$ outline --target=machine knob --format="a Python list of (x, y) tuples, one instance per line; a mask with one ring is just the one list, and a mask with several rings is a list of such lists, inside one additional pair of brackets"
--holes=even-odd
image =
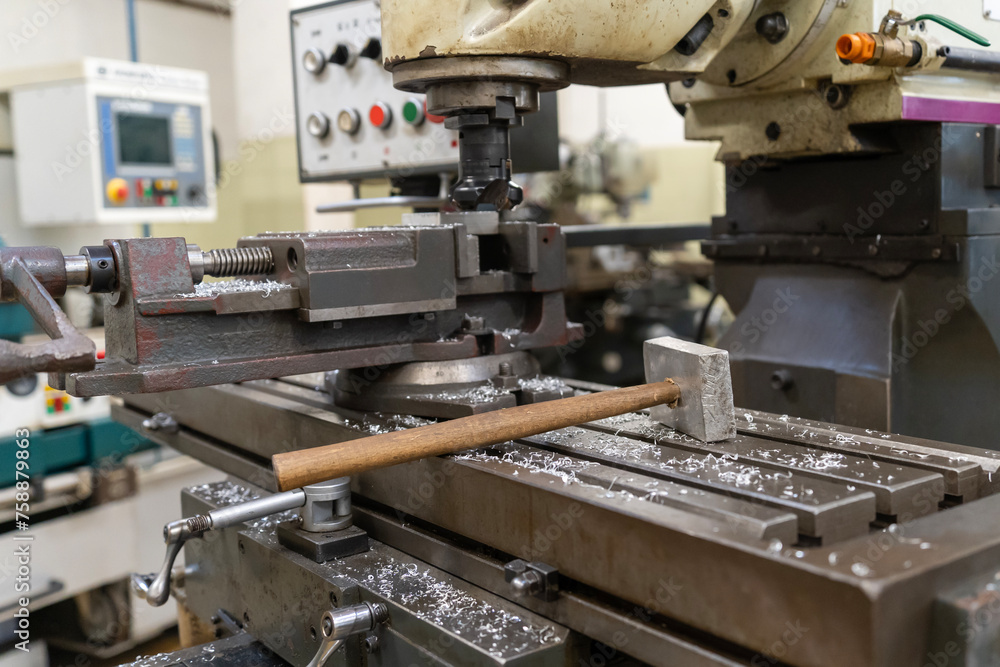
[(333, 64), (342, 66), (346, 68), (352, 67), (356, 61), (358, 54), (357, 50), (352, 46), (345, 43), (340, 43), (335, 48), (329, 60)]
[(309, 115), (306, 124), (307, 131), (313, 136), (320, 139), (325, 137), (329, 134), (330, 126), (330, 121), (328, 117), (321, 112), (314, 112)]
[(343, 132), (350, 135), (354, 135), (359, 131), (361, 123), (361, 118), (359, 113), (356, 109), (350, 108), (339, 111), (337, 118), (337, 127)]
[(115, 204), (122, 204), (128, 200), (129, 194), (129, 187), (127, 181), (122, 178), (113, 178), (107, 183), (106, 192), (108, 199)]
[(325, 69), (327, 61), (326, 54), (321, 50), (317, 48), (309, 48), (303, 55), (303, 65), (306, 70), (314, 75), (318, 75)]
[(392, 124), (392, 112), (390, 107), (381, 101), (371, 107), (369, 114), (369, 120), (374, 126), (380, 129), (387, 129)]
[(417, 127), (423, 124), (427, 118), (424, 109), (423, 102), (417, 98), (411, 97), (405, 103), (403, 107), (403, 117), (406, 122), (413, 126)]
[(380, 59), (382, 52), (382, 47), (381, 40), (377, 38), (370, 38), (362, 49), (360, 53), (361, 56), (376, 61)]

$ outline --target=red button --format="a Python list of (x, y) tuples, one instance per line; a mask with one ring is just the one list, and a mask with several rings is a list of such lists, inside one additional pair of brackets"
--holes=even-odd
[(428, 120), (433, 123), (440, 124), (445, 121), (445, 116), (438, 116), (431, 114), (427, 111), (427, 104), (425, 99), (424, 104), (424, 110)]
[(383, 103), (377, 103), (371, 107), (369, 115), (370, 122), (376, 127), (384, 130), (390, 126), (392, 119), (391, 109)]
[(96, 359), (101, 360), (105, 359), (105, 351), (103, 350), (99, 350), (96, 354)]

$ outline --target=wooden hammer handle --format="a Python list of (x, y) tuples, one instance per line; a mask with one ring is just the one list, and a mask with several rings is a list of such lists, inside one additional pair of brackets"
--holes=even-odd
[(671, 379), (662, 382), (527, 405), (479, 414), (411, 429), (396, 431), (319, 447), (274, 455), (272, 463), (279, 490), (285, 491), (373, 469), (440, 455), (497, 444), (583, 423), (615, 416), (663, 404), (674, 404), (680, 397), (680, 389)]

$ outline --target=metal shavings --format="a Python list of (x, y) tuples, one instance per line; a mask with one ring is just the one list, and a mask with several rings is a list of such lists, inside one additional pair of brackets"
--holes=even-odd
[(188, 488), (189, 493), (207, 503), (220, 507), (225, 507), (242, 503), (257, 499), (261, 496), (257, 491), (229, 481), (221, 481)]
[(274, 534), (279, 524), (294, 520), (299, 516), (298, 509), (295, 509), (281, 512), (257, 519), (250, 523), (247, 530), (258, 535)]
[(758, 447), (749, 451), (746, 455), (792, 467), (817, 471), (824, 471), (849, 468), (847, 457), (841, 453), (826, 451), (807, 451), (799, 455), (783, 452), (779, 449), (770, 449)]
[(345, 419), (344, 424), (350, 428), (373, 435), (377, 435), (436, 423), (436, 420), (426, 419), (409, 415), (403, 415), (379, 413), (373, 413), (370, 417), (366, 415), (363, 420)]
[(631, 413), (624, 414), (611, 417), (600, 420), (593, 423), (611, 426), (622, 426), (642, 419), (642, 415)]
[[(261, 495), (253, 489), (228, 481), (223, 481), (201, 485), (187, 489), (193, 496), (219, 508), (239, 504), (258, 499)], [(278, 524), (295, 519), (298, 515), (298, 510), (288, 510), (252, 521), (248, 525), (248, 530), (257, 533), (260, 537), (275, 533)]]
[(369, 238), (369, 232), (387, 232), (404, 233), (410, 230), (431, 229), (438, 229), (442, 227), (435, 225), (400, 225), (398, 226), (376, 226), (366, 227), (356, 230), (317, 230), (309, 232), (295, 232), (267, 231), (262, 234), (275, 238), (316, 238), (330, 236), (336, 236), (342, 238)]
[(176, 658), (170, 654), (166, 653), (160, 653), (142, 657), (135, 661), (130, 663), (125, 663), (120, 667), (153, 667), (173, 665), (176, 664)]
[(519, 387), (522, 391), (539, 392), (560, 392), (566, 389), (567, 385), (561, 380), (555, 377), (549, 376), (539, 376), (529, 379), (521, 379), (518, 381)]
[(494, 401), (498, 398), (509, 394), (510, 392), (506, 389), (496, 387), (492, 385), (482, 385), (474, 388), (455, 391), (444, 391), (426, 395), (409, 396), (406, 398), (430, 398), (431, 400), (468, 403), (474, 405), (489, 403)]
[(577, 477), (577, 473), (587, 468), (599, 465), (593, 462), (574, 459), (568, 456), (540, 450), (521, 450), (514, 448), (508, 448), (513, 443), (506, 443), (492, 449), (502, 453), (495, 454), (485, 450), (476, 450), (456, 455), (455, 460), (483, 462), (502, 462), (517, 466), (532, 474), (542, 473), (555, 476), (561, 479), (564, 485), (575, 484), (600, 488), (580, 481)]
[[(628, 430), (652, 439), (652, 442), (610, 434), (587, 438), (577, 437), (584, 434), (595, 435), (588, 431), (574, 427), (546, 434), (545, 438), (550, 442), (569, 445), (580, 451), (591, 451), (610, 458), (639, 463), (653, 470), (657, 469), (690, 475), (706, 481), (715, 481), (745, 489), (815, 504), (815, 490), (801, 483), (797, 485), (790, 483), (792, 475), (787, 472), (762, 470), (759, 466), (739, 462), (739, 456), (735, 452), (691, 454), (684, 458), (674, 457), (669, 460), (658, 460), (664, 455), (658, 441), (665, 436), (673, 441), (702, 447), (704, 443), (662, 426), (643, 415), (630, 415)], [(844, 455), (836, 453), (811, 453), (805, 457), (797, 457), (797, 464), (822, 469), (840, 467)], [(625, 427), (612, 417), (610, 425)], [(602, 420), (606, 425), (610, 420)]]
[(194, 292), (177, 294), (174, 298), (210, 298), (225, 294), (257, 292), (261, 292), (261, 298), (269, 298), (272, 293), (281, 290), (295, 289), (290, 285), (272, 280), (262, 281), (253, 281), (245, 279), (234, 279), (232, 280), (207, 283), (203, 282), (195, 285)]
[(856, 575), (860, 577), (866, 577), (871, 576), (872, 572), (871, 568), (866, 564), (859, 561), (854, 563), (851, 567), (851, 571)]
[(509, 658), (535, 650), (540, 646), (560, 641), (553, 626), (534, 623), (471, 594), (433, 572), (414, 563), (397, 561), (375, 549), (361, 558), (350, 558), (328, 564), (332, 569), (357, 579), (359, 583), (386, 599), (406, 607), (415, 616), (460, 637), (497, 658)]
[[(551, 432), (544, 435), (546, 440), (555, 444), (566, 444), (577, 450), (594, 452), (603, 456), (618, 459), (638, 462), (651, 456), (655, 458), (660, 456), (660, 448), (656, 445), (643, 441), (615, 435), (594, 433), (577, 427), (571, 427)], [(585, 435), (590, 437), (579, 437)]]
[(546, 376), (539, 376), (532, 378), (518, 380), (518, 388), (513, 390), (489, 384), (480, 385), (472, 388), (457, 390), (448, 390), (432, 393), (406, 396), (408, 399), (447, 402), (457, 402), (472, 405), (491, 403), (502, 397), (510, 395), (514, 391), (545, 392), (559, 392), (566, 389), (567, 385), (557, 378)]

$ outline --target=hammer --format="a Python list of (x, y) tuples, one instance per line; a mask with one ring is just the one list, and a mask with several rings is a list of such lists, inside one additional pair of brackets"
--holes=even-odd
[(493, 445), (575, 425), (650, 408), (652, 419), (704, 442), (714, 442), (734, 437), (736, 430), (728, 352), (668, 337), (644, 342), (645, 376), (648, 384), (504, 409), (400, 431), (391, 432), (320, 447), (273, 455), (272, 463), (279, 490), (285, 491), (367, 471), (430, 457)]

